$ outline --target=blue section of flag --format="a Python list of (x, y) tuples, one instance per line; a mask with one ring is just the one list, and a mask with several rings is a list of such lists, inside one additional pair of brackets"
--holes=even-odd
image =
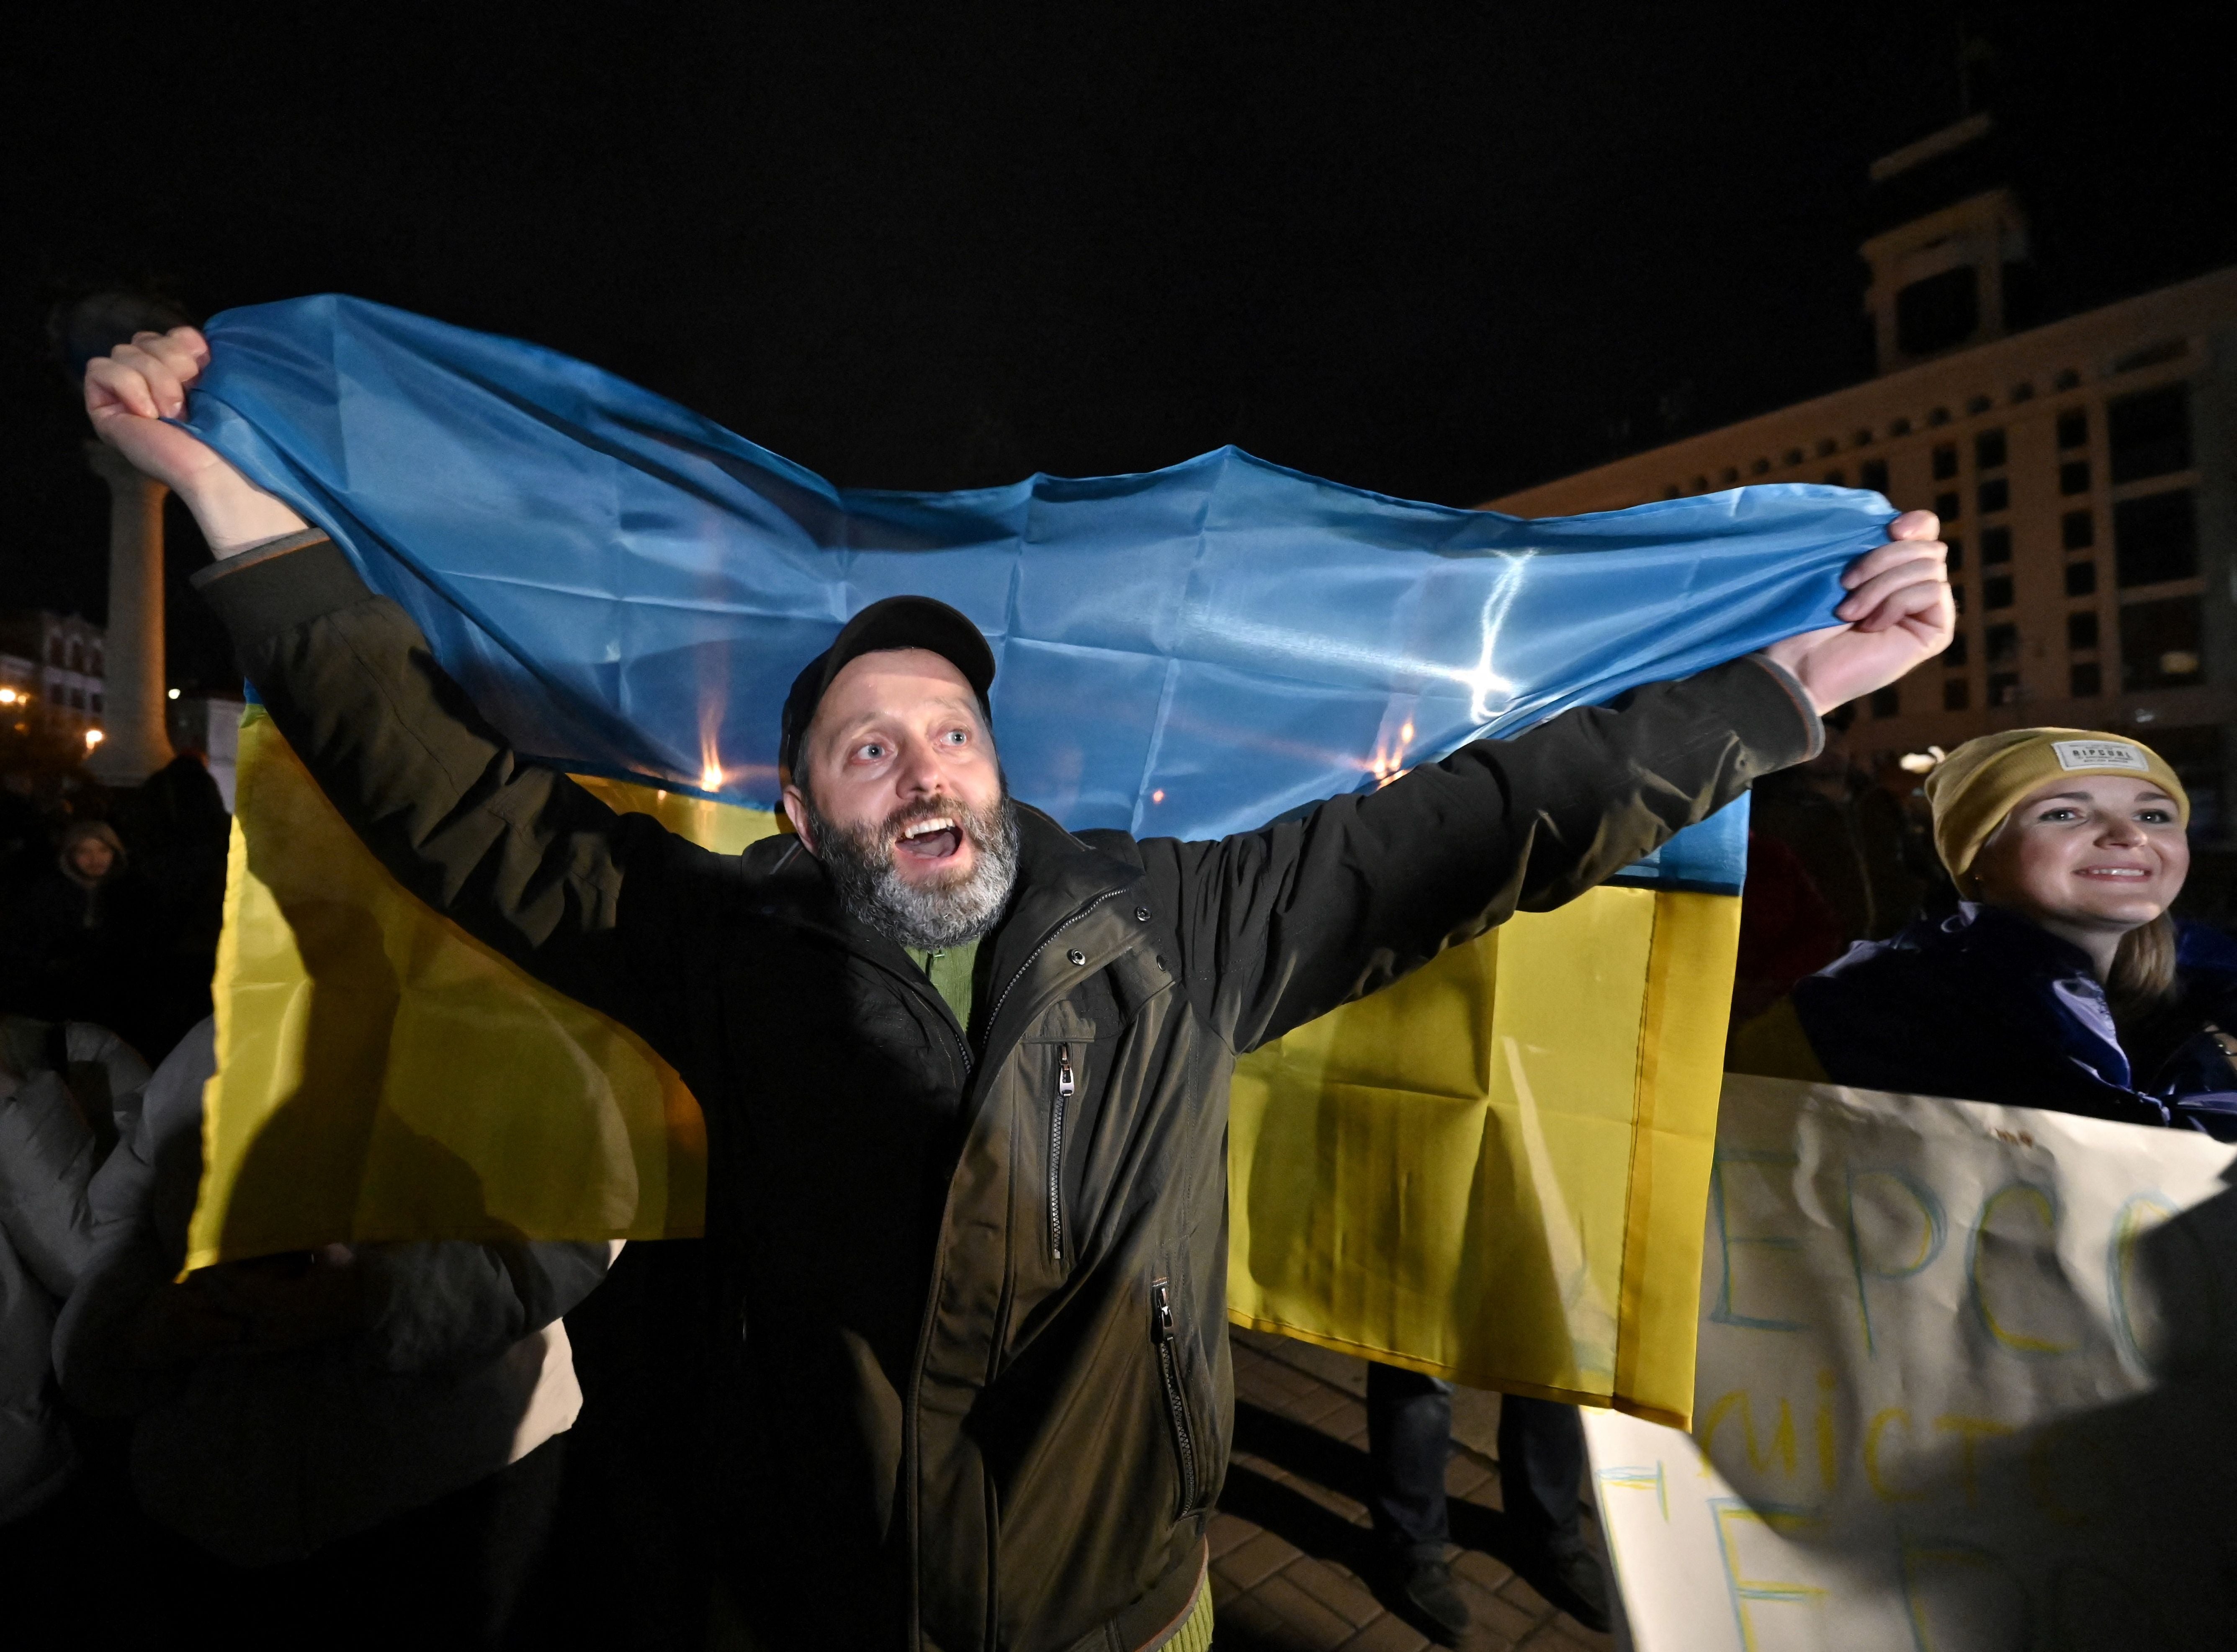
[[(1207, 837), (1251, 828), (1301, 806), (1644, 682), (1681, 676), (1831, 620), (1843, 565), (1882, 540), (1892, 510), (1875, 493), (1785, 484), (1540, 522), (1401, 500), (1313, 479), (1227, 447), (1158, 472), (936, 494), (844, 490), (644, 389), (553, 352), (333, 294), (227, 312), (208, 324), (214, 361), (191, 400), (188, 426), (336, 539), (373, 585), (412, 612), (445, 665), (522, 751), (571, 767), (767, 807), (775, 802), (778, 711), (793, 676), (860, 606), (897, 591), (935, 595), (972, 616), (996, 649), (995, 727), (1013, 790), (1072, 826)], [(1737, 889), (1744, 865), (1744, 810), (1683, 834), (1632, 877), (1685, 887)]]

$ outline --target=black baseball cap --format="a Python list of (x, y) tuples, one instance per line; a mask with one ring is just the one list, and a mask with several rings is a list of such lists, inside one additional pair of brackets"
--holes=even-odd
[(829, 648), (808, 664), (795, 679), (783, 708), (780, 754), (787, 779), (796, 774), (800, 749), (822, 697), (841, 670), (862, 654), (890, 650), (922, 649), (940, 656), (959, 670), (975, 692), (983, 719), (991, 729), (989, 691), (997, 670), (993, 651), (979, 628), (960, 611), (935, 599), (921, 596), (895, 596), (871, 603), (848, 620)]

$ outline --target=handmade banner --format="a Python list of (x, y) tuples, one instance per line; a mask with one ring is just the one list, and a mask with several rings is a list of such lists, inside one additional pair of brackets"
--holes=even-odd
[[(994, 725), (1013, 790), (1071, 825), (1198, 836), (1241, 830), (1639, 683), (1681, 675), (1830, 621), (1842, 565), (1883, 539), (1891, 512), (1877, 495), (1787, 485), (1547, 523), (1399, 501), (1298, 475), (1228, 448), (1159, 472), (943, 494), (847, 492), (695, 415), (578, 361), (333, 296), (229, 313), (209, 324), (212, 360), (187, 424), (333, 535), (373, 586), (413, 614), (442, 663), (518, 749), (706, 841), (734, 848), (772, 829), (778, 704), (793, 675), (863, 603), (903, 590), (940, 596), (968, 612), (995, 647)], [(1237, 1089), (1235, 1305), (1257, 1323), (1462, 1377), (1682, 1419), (1688, 1402), (1699, 1223), (1744, 856), (1743, 808), (1691, 829), (1567, 912), (1530, 917), (1252, 1060)], [(696, 1232), (704, 1192), (696, 1107), (673, 1074), (626, 1032), (522, 979), (386, 882), (267, 725), (244, 736), (204, 1197), (191, 1235), (195, 1263), (355, 1238), (657, 1238)], [(1417, 1153), (1437, 1160), (1411, 1200), (1397, 1195)]]
[(2237, 1438), (2237, 1150), (2203, 1136), (2037, 1111), (1732, 1075), (1724, 1090), (1704, 1260), (1695, 1415), (1691, 1435), (1620, 1416), (1587, 1417), (1599, 1503), (1640, 1652), (1766, 1652), (1838, 1647), (1841, 1652), (1983, 1652), (2009, 1648), (2218, 1648), (2237, 1608), (2226, 1558), (2237, 1550), (2237, 1503), (2224, 1483)]

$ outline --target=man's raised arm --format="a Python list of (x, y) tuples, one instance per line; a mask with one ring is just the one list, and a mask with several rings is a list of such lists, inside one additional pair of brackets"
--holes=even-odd
[(572, 995), (635, 1024), (640, 1000), (658, 1000), (645, 968), (670, 947), (630, 948), (647, 957), (625, 957), (617, 928), (624, 868), (643, 874), (632, 883), (632, 906), (657, 930), (662, 870), (704, 856), (643, 816), (619, 816), (556, 770), (523, 763), (434, 660), (416, 625), (398, 605), (373, 594), (339, 548), (188, 432), (161, 420), (182, 414), (186, 393), (209, 357), (199, 333), (185, 328), (145, 334), (88, 366), (85, 400), (96, 432), (144, 473), (171, 486), (192, 509), (219, 560), (195, 579), (231, 632), (243, 667), (280, 730), (349, 825), (407, 888), (493, 947)]
[(1915, 512), (1891, 523), (1890, 541), (1850, 566), (1838, 624), (1679, 681), (1644, 685), (1607, 706), (1574, 710), (1511, 740), (1477, 742), (1372, 794), (1335, 798), (1307, 817), (1215, 843), (1157, 845), (1145, 857), (1153, 876), (1169, 875), (1190, 992), (1238, 1050), (1247, 1050), (1396, 979), (1521, 910), (1547, 910), (1575, 897), (1743, 794), (1758, 776), (1809, 758), (1822, 743), (1821, 713), (1890, 683), (1947, 645), (1955, 617), (1935, 518)]

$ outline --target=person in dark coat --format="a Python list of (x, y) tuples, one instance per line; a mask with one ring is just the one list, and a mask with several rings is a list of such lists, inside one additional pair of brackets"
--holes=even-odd
[(49, 1021), (84, 1021), (111, 1028), (137, 1049), (159, 1054), (170, 1047), (155, 1021), (156, 985), (161, 974), (160, 924), (154, 894), (146, 880), (130, 865), (122, 840), (105, 821), (79, 820), (64, 829), (52, 869), (24, 889), (0, 945), (8, 956), (3, 990), (10, 1009)]
[(1848, 941), (1837, 914), (1815, 885), (1800, 858), (1779, 839), (1750, 830), (1733, 989), (1732, 1025), (1743, 1026), (1788, 994), (1797, 981), (1841, 955)]
[(723, 1404), (758, 1423), (732, 1483), (749, 1508), (735, 1548), (752, 1634), (770, 1645), (1202, 1651), (1211, 1637), (1206, 1530), (1226, 1465), (1234, 1397), (1226, 1332), (1226, 1100), (1237, 1055), (1389, 982), (1520, 910), (1558, 907), (1819, 744), (1821, 711), (1900, 676), (1947, 643), (1952, 604), (1934, 519), (1909, 515), (1849, 571), (1837, 625), (1420, 766), (1378, 791), (1330, 799), (1310, 816), (1210, 843), (1070, 830), (1007, 795), (990, 724), (993, 650), (965, 615), (926, 597), (892, 597), (862, 609), (796, 677), (781, 730), (789, 835), (726, 857), (610, 809), (557, 770), (523, 760), (445, 673), (406, 612), (368, 589), (342, 551), (164, 414), (178, 414), (209, 347), (187, 328), (141, 339), (88, 366), (87, 405), (99, 434), (190, 506), (221, 560), (199, 577), (269, 716), (335, 808), (405, 886), (535, 976), (632, 1027), (683, 1076), (707, 1118), (713, 1306), (736, 1365)]
[(55, 1399), (50, 1345), (56, 1315), (77, 1283), (91, 1252), (89, 1183), (109, 1148), (134, 1121), (148, 1069), (121, 1039), (103, 1028), (83, 1023), (52, 1025), (0, 1013), (0, 1549), (23, 1549), (22, 1520), (61, 1491), (75, 1464), (76, 1450)]
[(1751, 799), (1751, 836), (1778, 843), (1789, 851), (1818, 897), (1833, 912), (1839, 943), (1889, 937), (1918, 915), (1929, 885), (1910, 863), (1910, 838), (1902, 803), (1852, 762), (1847, 736), (1856, 710), (1853, 704), (1828, 714), (1826, 748), (1808, 763), (1768, 778)]
[(2237, 1140), (2237, 950), (2213, 932), (2179, 926), (2168, 913), (2188, 874), (2189, 799), (2178, 776), (2149, 748), (2120, 737), (2080, 730), (2030, 728), (1982, 737), (1954, 750), (1926, 782), (1937, 850), (1964, 898), (1951, 916), (1917, 922), (1888, 941), (1864, 943), (1795, 988), (1789, 1000), (1744, 1030), (1735, 1043), (1734, 1070), (1820, 1078), (1860, 1087), (2046, 1108), (2144, 1125), (2186, 1127)]
[(135, 849), (135, 869), (145, 877), (153, 902), (156, 947), (146, 963), (151, 1000), (148, 1014), (151, 1049), (167, 1050), (212, 1010), (210, 988), (222, 915), (231, 817), (203, 758), (183, 752), (126, 796), (121, 823)]
[(129, 1418), (129, 1481), (139, 1504), (163, 1531), (189, 1539), (200, 1561), (147, 1609), (191, 1644), (217, 1635), (247, 1652), (270, 1646), (476, 1648), (502, 1644), (547, 1539), (580, 1394), (561, 1317), (597, 1288), (613, 1254), (606, 1243), (372, 1243), (222, 1263), (188, 1272), (188, 1225), (201, 1186), (204, 1087), (217, 1069), (215, 1026), (205, 1018), (143, 1081), (130, 1133), (90, 1179), (79, 1178), (78, 1259), (53, 1332), (53, 1365), (65, 1398), (91, 1417)]

